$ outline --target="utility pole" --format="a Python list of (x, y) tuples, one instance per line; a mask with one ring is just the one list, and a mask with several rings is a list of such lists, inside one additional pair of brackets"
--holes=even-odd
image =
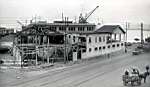
[(127, 41), (127, 34), (128, 26), (128, 22), (126, 22), (126, 43)]
[(143, 38), (143, 23), (141, 23), (141, 45), (143, 46), (144, 41)]
[(128, 40), (127, 35), (128, 35), (127, 32), (129, 27), (129, 23), (127, 21), (126, 24), (126, 34), (125, 41), (126, 39), (125, 46), (125, 53), (127, 53), (127, 38)]
[(64, 17), (62, 12), (62, 20), (64, 23)]
[(64, 39), (65, 37), (64, 44), (65, 45), (64, 48), (65, 46), (64, 51), (64, 62), (65, 64), (68, 59), (67, 56), (67, 52), (65, 51), (67, 51), (66, 47), (67, 41), (66, 34), (67, 36), (67, 31), (68, 21), (68, 17), (65, 17), (65, 35)]

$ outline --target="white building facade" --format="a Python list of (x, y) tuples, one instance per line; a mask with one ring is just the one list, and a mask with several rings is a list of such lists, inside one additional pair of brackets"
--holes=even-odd
[[(83, 48), (81, 48), (81, 59), (85, 59), (93, 57), (102, 55), (107, 54), (108, 54), (122, 50), (125, 50), (125, 33), (121, 27), (117, 25), (112, 26), (112, 24), (107, 30), (106, 27), (110, 25), (106, 25), (102, 27), (96, 31), (92, 33), (86, 34), (81, 35), (81, 38), (83, 38), (87, 39), (84, 41), (80, 40), (80, 37), (79, 39), (79, 43), (82, 43)], [(114, 27), (116, 28), (113, 28)]]

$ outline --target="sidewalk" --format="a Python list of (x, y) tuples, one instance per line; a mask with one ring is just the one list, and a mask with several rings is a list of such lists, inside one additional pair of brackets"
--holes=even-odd
[(21, 72), (21, 73), (23, 72), (24, 73), (26, 77), (34, 76), (48, 72), (55, 71), (71, 67), (76, 67), (81, 66), (87, 64), (95, 63), (99, 61), (109, 61), (113, 59), (118, 59), (122, 56), (127, 56), (131, 55), (130, 50), (130, 52), (129, 50), (126, 54), (124, 51), (120, 51), (110, 54), (109, 59), (107, 55), (105, 55), (94, 57), (89, 59), (74, 61), (76, 62), (71, 61), (65, 64), (63, 62), (59, 63), (49, 64), (44, 64), (46, 65), (43, 64), (39, 66), (35, 66), (25, 67), (21, 68), (20, 66), (0, 66), (0, 71), (9, 71), (14, 69), (16, 72)]
[(107, 54), (105, 55), (98, 56), (87, 59), (75, 61), (70, 61), (65, 64), (64, 63), (64, 62), (55, 63), (51, 64), (44, 64), (36, 66), (23, 67), (21, 68), (21, 66), (17, 65), (2, 65), (1, 64), (0, 69), (23, 69), (21, 70), (28, 71), (35, 71), (42, 70), (46, 70), (62, 67), (66, 67), (75, 65), (85, 63), (91, 63), (99, 61), (107, 60), (108, 59), (112, 59), (120, 56), (127, 55), (128, 54), (129, 56), (130, 52), (129, 50), (126, 54), (124, 51), (117, 51), (119, 52), (111, 53), (109, 56), (109, 58)]
[[(65, 64), (63, 62), (61, 63), (54, 63), (54, 65), (50, 67), (42, 68), (36, 67), (24, 68), (20, 69), (22, 68), (17, 68), (1, 69), (0, 71), (1, 81), (0, 85), (5, 85), (6, 83), (6, 86), (9, 82), (13, 82), (21, 80), (32, 79), (34, 78), (35, 79), (40, 76), (40, 77), (44, 76), (48, 74), (54, 74), (52, 73), (62, 72), (68, 70), (77, 68), (83, 66), (87, 66), (94, 63), (99, 63), (99, 62), (103, 63), (113, 60), (111, 59), (115, 59), (117, 60), (123, 58), (124, 56), (128, 56), (131, 54), (129, 53), (115, 53), (109, 58), (107, 58), (107, 57), (103, 55), (104, 56), (95, 57), (91, 59), (85, 60), (81, 60), (74, 62), (69, 62)], [(122, 55), (117, 55), (120, 54)]]

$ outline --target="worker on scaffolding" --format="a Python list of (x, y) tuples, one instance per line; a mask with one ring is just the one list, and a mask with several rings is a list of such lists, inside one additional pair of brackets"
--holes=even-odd
[(150, 74), (149, 69), (149, 65), (146, 66), (146, 71), (148, 75)]
[(139, 75), (139, 70), (135, 68), (133, 68), (132, 71), (132, 75), (136, 76)]
[(129, 76), (129, 71), (127, 69), (125, 72), (126, 77), (127, 76)]

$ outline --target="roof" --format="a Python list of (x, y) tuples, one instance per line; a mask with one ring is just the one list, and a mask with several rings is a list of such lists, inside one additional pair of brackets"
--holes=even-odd
[(122, 32), (122, 33), (126, 33), (125, 32), (121, 26), (119, 25), (105, 25), (99, 28), (99, 29), (94, 32), (97, 33), (108, 33), (112, 34), (115, 29), (119, 28)]
[(27, 25), (29, 27), (34, 25), (45, 26), (67, 26), (65, 25), (70, 26), (97, 26), (93, 23), (34, 23)]
[[(53, 31), (46, 28), (42, 29), (43, 30), (40, 29), (36, 26), (31, 26), (29, 27), (24, 27), (24, 29), (23, 30), (16, 33), (16, 35), (63, 35), (63, 33), (57, 31)], [(27, 32), (28, 31), (30, 32)], [(25, 32), (27, 33), (24, 33)]]
[(1, 30), (7, 29), (4, 27), (0, 27), (0, 31)]

